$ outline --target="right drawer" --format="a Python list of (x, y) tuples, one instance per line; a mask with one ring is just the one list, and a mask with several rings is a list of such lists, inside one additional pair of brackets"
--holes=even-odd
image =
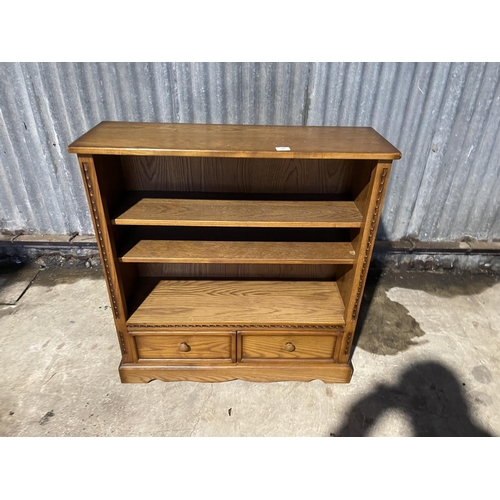
[(337, 337), (336, 335), (320, 334), (316, 335), (284, 332), (276, 334), (241, 332), (240, 336), (239, 355), (240, 360), (275, 359), (332, 359)]

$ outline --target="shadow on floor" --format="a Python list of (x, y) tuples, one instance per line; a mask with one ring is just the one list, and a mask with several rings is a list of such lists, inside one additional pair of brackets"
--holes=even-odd
[(491, 435), (473, 423), (470, 414), (469, 407), (462, 388), (465, 384), (461, 383), (449, 369), (439, 363), (431, 361), (417, 364), (403, 373), (394, 386), (380, 385), (376, 389), (356, 403), (350, 410), (344, 423), (339, 429), (334, 429), (330, 435), (339, 437), (356, 436), (367, 436), (383, 413), (389, 409), (398, 410), (411, 422), (414, 436), (420, 437), (429, 436), (482, 437)]
[(401, 271), (393, 271), (376, 268), (371, 268), (368, 273), (366, 285), (364, 292), (353, 343), (353, 350), (359, 347), (365, 351), (380, 355), (395, 355), (412, 347), (426, 342), (425, 332), (417, 321), (411, 315), (408, 309), (398, 302), (391, 300), (387, 294), (388, 290), (395, 288), (402, 288), (422, 291), (440, 298), (452, 298), (458, 296), (474, 296), (499, 283), (499, 276), (476, 274), (455, 270), (443, 272)]

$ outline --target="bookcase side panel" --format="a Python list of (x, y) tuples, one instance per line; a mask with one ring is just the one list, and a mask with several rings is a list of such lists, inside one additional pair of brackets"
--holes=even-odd
[(357, 260), (354, 266), (339, 279), (339, 287), (344, 300), (346, 325), (340, 348), (339, 362), (344, 363), (349, 359), (363, 293), (374, 245), (392, 162), (388, 161), (377, 162), (376, 166), (371, 172), (371, 178), (366, 190), (365, 201), (360, 201), (360, 208), (364, 205), (363, 218), (363, 224), (357, 240), (352, 243), (357, 252)]
[[(93, 155), (78, 155), (79, 162), (83, 178), (91, 216), (93, 223), (104, 275), (107, 287), (114, 319), (123, 362), (129, 363), (137, 360), (135, 340), (127, 331), (126, 322), (128, 311), (121, 277), (117, 268), (117, 258), (115, 245), (113, 239), (110, 235), (110, 221), (107, 206), (103, 198), (106, 194), (106, 185), (113, 185), (110, 180), (101, 183), (104, 188), (102, 192), (99, 180), (106, 176), (111, 176), (114, 170), (110, 169), (105, 174), (102, 165), (97, 167), (100, 171), (98, 175)], [(98, 163), (103, 161), (99, 159)]]

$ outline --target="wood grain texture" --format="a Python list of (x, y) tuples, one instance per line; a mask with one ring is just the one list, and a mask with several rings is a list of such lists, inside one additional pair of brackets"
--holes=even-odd
[(254, 335), (243, 332), (241, 336), (241, 356), (242, 360), (249, 359), (332, 359), (333, 355), (336, 337), (328, 335), (298, 335), (294, 334), (268, 335)]
[[(94, 228), (111, 306), (113, 313), (116, 331), (122, 356), (122, 362), (133, 362), (137, 360), (137, 354), (135, 342), (128, 333), (125, 321), (128, 311), (125, 290), (117, 259), (115, 240), (112, 233), (107, 201), (107, 196), (114, 197), (111, 179), (112, 171), (103, 170), (104, 164), (101, 157), (95, 162), (93, 156), (85, 156), (79, 155), (78, 159)], [(111, 161), (115, 162), (116, 158)]]
[(206, 241), (160, 240), (141, 240), (120, 258), (121, 262), (162, 263), (188, 263), (251, 264), (353, 264), (355, 257), (355, 253), (350, 243), (346, 242), (331, 243), (319, 242), (266, 242), (244, 241)]
[(371, 172), (371, 176), (366, 193), (364, 223), (357, 240), (357, 249), (358, 257), (351, 271), (347, 273), (339, 282), (343, 293), (346, 316), (346, 328), (342, 340), (339, 358), (339, 362), (347, 362), (350, 356), (359, 310), (362, 300), (364, 288), (380, 219), (381, 211), (391, 168), (393, 162), (379, 161), (375, 169)]
[(377, 162), (361, 162), (355, 176), (353, 177), (351, 185), (351, 194), (353, 199), (361, 214), (366, 215), (369, 205), (372, 185), (370, 180), (377, 165)]
[(364, 162), (353, 160), (313, 160), (234, 158), (203, 158), (124, 156), (121, 158), (126, 189), (142, 191), (164, 191), (216, 193), (220, 192), (250, 194), (264, 193), (285, 194), (344, 194), (350, 192), (353, 177)]
[(127, 325), (145, 324), (152, 325), (172, 324), (185, 325), (207, 324), (222, 325), (240, 324), (245, 325), (273, 325), (277, 326), (314, 325), (324, 326), (344, 324), (344, 308), (335, 282), (253, 281), (210, 281), (162, 280), (128, 320)]
[(122, 157), (113, 155), (94, 155), (93, 160), (99, 181), (99, 190), (102, 195), (102, 200), (106, 207), (106, 210), (109, 212), (111, 208), (121, 197), (126, 190), (125, 183), (124, 170), (122, 163)]
[[(143, 155), (239, 157), (270, 158), (350, 158), (397, 159), (401, 157), (400, 152), (372, 128), (366, 127), (309, 127), (287, 126), (189, 124), (120, 122), (102, 122), (68, 146), (69, 153), (92, 154)], [(292, 151), (277, 152), (276, 147), (288, 146)]]
[(317, 264), (311, 265), (291, 264), (287, 265), (259, 264), (160, 264), (156, 263), (146, 264), (137, 264), (140, 276), (145, 277), (195, 279), (248, 279), (305, 280), (333, 280), (336, 274), (336, 265), (321, 265)]
[(350, 299), (354, 281), (354, 270), (352, 265), (348, 265), (344, 266), (343, 265), (339, 266), (336, 266), (336, 272), (335, 276), (337, 285), (345, 307), (348, 307)]
[(348, 383), (351, 379), (353, 370), (351, 364), (324, 363), (320, 361), (315, 361), (307, 364), (297, 360), (295, 365), (287, 361), (281, 363), (276, 361), (260, 362), (256, 363), (248, 362), (235, 364), (231, 363), (224, 365), (196, 366), (151, 366), (138, 364), (121, 364), (119, 370), (121, 381), (125, 383), (146, 383), (153, 380), (174, 381), (217, 382), (228, 381), (237, 379), (255, 382), (298, 381), (305, 381), (320, 380), (326, 383)]
[(185, 360), (208, 359), (231, 359), (232, 355), (232, 339), (236, 334), (203, 334), (199, 333), (194, 334), (146, 336), (137, 336), (136, 339), (138, 354), (140, 359), (156, 359)]
[(119, 242), (119, 247), (122, 252), (129, 250), (138, 240), (179, 240), (202, 241), (258, 241), (281, 242), (341, 242), (352, 241), (351, 229), (347, 228), (297, 228), (235, 227), (211, 227), (189, 226), (134, 226), (114, 225), (113, 229), (122, 233)]
[(237, 227), (303, 227), (332, 228), (361, 227), (362, 217), (354, 202), (318, 201), (295, 201), (231, 200), (207, 200), (144, 198), (123, 213), (115, 218), (113, 222), (118, 225), (192, 226)]

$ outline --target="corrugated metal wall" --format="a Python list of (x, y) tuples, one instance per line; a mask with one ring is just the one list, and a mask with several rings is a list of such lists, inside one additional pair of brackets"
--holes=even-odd
[(500, 239), (500, 63), (101, 63), (56, 64), (48, 63), (2, 63), (0, 69), (0, 230), (50, 234), (93, 233), (76, 158), (65, 151), (68, 143), (102, 120), (304, 125), (343, 125), (372, 126), (403, 152), (403, 159), (395, 163), (388, 190), (379, 237), (394, 240), (411, 237), (424, 241), (448, 241), (469, 237), (485, 240)]

